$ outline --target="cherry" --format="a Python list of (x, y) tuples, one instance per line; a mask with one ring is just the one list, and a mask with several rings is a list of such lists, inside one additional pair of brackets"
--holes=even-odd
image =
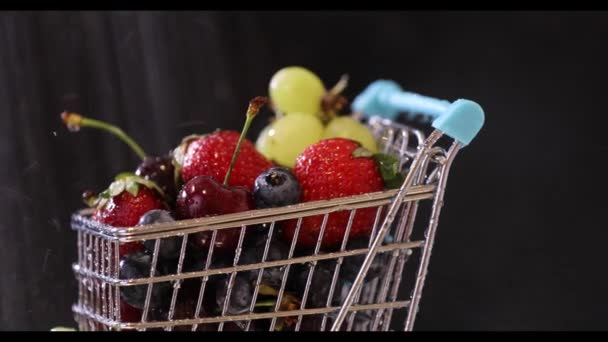
[(135, 172), (136, 175), (153, 182), (163, 191), (163, 195), (171, 202), (177, 193), (175, 171), (175, 167), (173, 163), (173, 156), (169, 154), (161, 156), (149, 156), (144, 151), (134, 140), (118, 127), (102, 121), (88, 118), (76, 113), (64, 112), (60, 115), (64, 123), (70, 131), (75, 132), (79, 131), (83, 127), (93, 128), (103, 130), (117, 137), (129, 146), (142, 160)]
[[(246, 116), (246, 120), (224, 180), (223, 185), (210, 176), (198, 176), (188, 181), (179, 192), (176, 203), (176, 207), (178, 219), (189, 219), (241, 212), (255, 209), (252, 193), (246, 187), (229, 186), (228, 182), (243, 140), (253, 119), (260, 109), (268, 100), (264, 97), (257, 97), (250, 101)], [(220, 251), (229, 252), (235, 248), (240, 234), (240, 228), (228, 228), (217, 231), (214, 247)], [(212, 236), (211, 230), (192, 234), (190, 243), (199, 248), (204, 249), (210, 247)]]

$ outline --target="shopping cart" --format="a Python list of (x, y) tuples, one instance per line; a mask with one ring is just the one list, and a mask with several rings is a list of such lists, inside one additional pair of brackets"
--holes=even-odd
[[(399, 189), (323, 201), (303, 203), (287, 207), (260, 210), (146, 226), (123, 228), (106, 226), (89, 220), (90, 210), (83, 210), (72, 216), (72, 228), (77, 231), (78, 261), (73, 267), (78, 284), (78, 302), (72, 307), (79, 330), (268, 330), (363, 331), (412, 330), (417, 313), (428, 268), (450, 168), (458, 151), (471, 142), (483, 125), (484, 113), (480, 106), (469, 100), (458, 100), (452, 103), (402, 91), (394, 82), (382, 80), (373, 83), (352, 102), (353, 113), (365, 121), (376, 138), (381, 151), (398, 157), (405, 180)], [(134, 279), (119, 277), (119, 246), (135, 241), (154, 241), (150, 277)], [(238, 244), (227, 265), (214, 263), (214, 242), (219, 230), (241, 227)], [(174, 272), (160, 275), (156, 273), (160, 243), (171, 236), (181, 238), (181, 250)], [(349, 213), (345, 236), (340, 246), (332, 250), (322, 249), (321, 240), (330, 215)], [(199, 269), (186, 270), (184, 266), (188, 257), (188, 236), (203, 231), (211, 232), (211, 246), (202, 258)], [(121, 290), (132, 285), (146, 290), (145, 304), (136, 320), (125, 318), (121, 308)], [(350, 229), (357, 212), (375, 211), (375, 218), (370, 237), (363, 244), (353, 245), (348, 241)], [(314, 248), (306, 250), (297, 248), (297, 238), (303, 218), (322, 216), (319, 238)], [(230, 310), (236, 279), (242, 273), (254, 275), (247, 309), (235, 313)], [(269, 251), (276, 242), (281, 225), (289, 220), (297, 222), (294, 236), (286, 258), (270, 258)], [(259, 262), (245, 263), (239, 260), (245, 243), (252, 234), (264, 235), (263, 254)], [(433, 130), (427, 137), (424, 131), (396, 122), (401, 113), (420, 114), (432, 121)], [(267, 291), (262, 283), (263, 273), (269, 270), (281, 272), (281, 281), (274, 289), (274, 301), (261, 306), (259, 300)], [(170, 284), (169, 298), (161, 316), (151, 304), (152, 292), (161, 284)], [(212, 291), (214, 279), (224, 280), (224, 300), (211, 310), (206, 302)], [(191, 296), (191, 308), (185, 316), (178, 308), (184, 296)], [(294, 277), (304, 278), (306, 285), (297, 292), (288, 285)], [(317, 278), (321, 267), (326, 271), (326, 278)]]

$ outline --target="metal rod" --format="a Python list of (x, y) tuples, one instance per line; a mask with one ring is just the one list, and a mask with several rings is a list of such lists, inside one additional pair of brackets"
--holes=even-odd
[[(203, 324), (263, 319), (278, 318), (300, 315), (314, 315), (338, 311), (339, 307), (303, 309), (297, 310), (260, 313), (209, 317), (194, 319), (176, 320), (169, 322), (153, 322), (131, 323), (124, 323), (111, 321), (99, 316), (83, 307), (77, 305), (72, 307), (73, 311), (79, 314), (87, 316), (106, 325), (114, 327), (119, 327), (123, 329), (136, 329), (162, 327), (170, 325), (174, 326), (183, 325)], [(399, 302), (363, 305), (355, 305), (350, 307), (348, 311), (356, 311), (373, 310), (381, 308), (403, 308), (408, 307), (410, 301), (397, 301)]]
[(423, 157), (431, 146), (442, 136), (442, 132), (438, 130), (434, 130), (429, 136), (423, 145), (419, 147), (419, 152), (414, 160), (406, 178), (398, 193), (392, 203), (388, 213), (370, 249), (354, 282), (332, 327), (331, 331), (338, 331), (356, 294), (361, 286), (369, 268), (390, 227), (391, 224), (396, 215), (403, 198), (405, 197), (415, 177), (415, 172), (421, 164)]
[(440, 211), (443, 204), (445, 189), (450, 167), (457, 153), (461, 146), (459, 142), (455, 141), (448, 152), (448, 157), (442, 168), (435, 200), (433, 204), (432, 212), (426, 239), (422, 250), (421, 263), (412, 296), (412, 305), (408, 312), (404, 330), (411, 331), (415, 320), (427, 272), (439, 218)]
[[(250, 270), (254, 270), (265, 267), (273, 267), (318, 261), (365, 254), (368, 252), (368, 248), (362, 248), (338, 252), (306, 256), (274, 261), (267, 261), (263, 263), (259, 263), (212, 269), (194, 272), (187, 272), (179, 274), (146, 278), (130, 279), (121, 279), (105, 277), (80, 268), (77, 264), (73, 264), (73, 271), (80, 275), (97, 279), (113, 284), (124, 286), (134, 286), (152, 283), (171, 281), (179, 279), (183, 279), (198, 278), (206, 276), (218, 275)], [(420, 248), (424, 243), (424, 241), (415, 241), (406, 243), (393, 243), (383, 246), (378, 249), (379, 252), (385, 252), (400, 249)]]

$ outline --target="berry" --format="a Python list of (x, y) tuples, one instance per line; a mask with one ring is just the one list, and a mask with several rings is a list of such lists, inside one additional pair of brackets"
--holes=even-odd
[[(239, 261), (239, 265), (245, 265), (258, 263), (262, 262), (263, 255), (267, 239), (268, 238), (266, 234), (258, 234), (254, 240), (243, 249)], [(277, 266), (279, 267), (264, 268), (261, 283), (265, 284), (274, 288), (279, 288), (281, 284), (284, 271), (287, 266)], [(289, 247), (281, 241), (271, 241), (265, 261), (275, 261), (288, 259)], [(260, 270), (255, 269), (248, 272), (249, 280), (253, 282), (257, 281), (258, 275)]]
[[(221, 131), (196, 139), (188, 144), (184, 157), (182, 168), (182, 180), (186, 183), (197, 176), (210, 176), (219, 181), (223, 181), (226, 175), (239, 138), (239, 133), (232, 131)], [(265, 158), (255, 147), (249, 140), (243, 139), (241, 150), (236, 161), (230, 180), (228, 184), (234, 186), (243, 186), (247, 188), (251, 191), (256, 177), (261, 173), (271, 167), (272, 163)]]
[(102, 192), (96, 202), (98, 207), (91, 219), (115, 227), (132, 227), (137, 225), (141, 217), (150, 210), (159, 209), (164, 209), (165, 205), (160, 195), (154, 191), (156, 188), (154, 184), (139, 177), (129, 174), (120, 174), (106, 191)]
[(136, 175), (153, 182), (157, 184), (169, 199), (174, 199), (177, 193), (175, 178), (175, 168), (173, 162), (173, 157), (169, 154), (164, 156), (147, 156), (139, 165), (135, 172)]
[[(175, 236), (161, 239), (159, 250), (159, 258), (166, 259), (178, 259), (181, 250), (182, 237), (178, 236)], [(164, 223), (170, 223), (175, 221), (169, 211), (156, 209), (148, 212), (141, 217), (138, 223), (138, 226), (143, 226)], [(156, 242), (156, 238), (151, 240), (146, 240), (143, 244), (146, 249), (149, 253), (153, 253)]]
[(362, 124), (356, 119), (350, 116), (339, 116), (332, 119), (325, 128), (322, 135), (321, 139), (338, 138), (344, 138), (353, 140), (358, 142), (372, 153), (376, 153), (378, 149), (375, 138), (371, 132), (366, 126)]
[(309, 70), (298, 66), (292, 66), (283, 68), (274, 74), (270, 80), (269, 89), (270, 98), (275, 109), (281, 113), (288, 114), (299, 112), (312, 115), (318, 114), (321, 110), (321, 102), (326, 90), (322, 82), (319, 77)]
[(119, 247), (119, 256), (121, 257), (128, 254), (134, 253), (139, 251), (143, 251), (145, 249), (144, 245), (140, 242), (126, 242), (128, 243), (120, 244)]
[[(344, 257), (340, 272), (341, 277), (350, 282), (354, 282), (355, 279), (361, 267), (366, 256), (365, 254)], [(380, 276), (385, 269), (388, 262), (388, 255), (384, 253), (377, 253), (366, 275), (365, 281), (370, 281)], [(368, 248), (369, 241), (366, 237), (361, 239), (355, 239), (348, 242), (346, 249), (349, 250)]]
[[(375, 160), (370, 156), (359, 157), (359, 154), (367, 155), (357, 142), (341, 138), (334, 138), (321, 141), (309, 147), (298, 157), (295, 169), (295, 174), (302, 188), (303, 193), (302, 198), (303, 202), (330, 199), (381, 191), (384, 187), (383, 179)], [(351, 211), (340, 211), (329, 215), (322, 241), (324, 247), (334, 246), (340, 243), (343, 239)], [(309, 247), (316, 244), (323, 219), (322, 215), (303, 218), (298, 240), (302, 247)], [(350, 237), (355, 238), (371, 232), (376, 213), (376, 208), (364, 208), (356, 211), (350, 232)], [(296, 226), (295, 220), (291, 220), (285, 223), (284, 236), (289, 242), (293, 237)]]
[(87, 127), (104, 130), (120, 139), (128, 145), (142, 160), (135, 172), (135, 175), (152, 183), (158, 188), (161, 195), (166, 199), (170, 199), (174, 198), (176, 192), (175, 177), (175, 169), (172, 155), (160, 156), (161, 157), (148, 156), (138, 144), (120, 128), (105, 122), (84, 117), (75, 113), (62, 112), (61, 117), (68, 129), (75, 132), (80, 130), (83, 127)]
[(274, 167), (259, 175), (255, 180), (253, 193), (255, 204), (257, 209), (279, 207), (295, 204), (299, 201), (301, 194), (301, 187), (296, 177), (289, 169), (277, 167)]
[[(143, 252), (137, 252), (121, 258), (119, 273), (121, 279), (133, 279), (146, 278), (150, 276), (152, 261), (152, 256)], [(123, 286), (120, 291), (122, 300), (127, 304), (138, 309), (143, 309), (148, 289), (148, 285), (137, 285), (135, 286)], [(151, 309), (156, 309), (165, 305), (170, 297), (171, 286), (167, 282), (153, 283), (150, 304)], [(155, 271), (155, 276), (164, 275), (169, 274), (167, 267), (159, 262)]]
[[(240, 136), (234, 145), (231, 161), (227, 165), (223, 185), (212, 176), (196, 176), (190, 179), (182, 188), (176, 201), (178, 218), (185, 219), (212, 216), (252, 210), (254, 206), (252, 197), (249, 188), (253, 186), (255, 179), (260, 172), (256, 171), (256, 175), (245, 183), (249, 187), (237, 186), (230, 186), (229, 184), (241, 183), (245, 175), (248, 180), (251, 175), (251, 165), (243, 165), (242, 169), (237, 172), (236, 168), (239, 162), (239, 156), (243, 156), (240, 150), (248, 130), (253, 119), (268, 99), (262, 97), (256, 97), (250, 101), (246, 116), (246, 120)], [(214, 246), (220, 250), (229, 251), (233, 250), (236, 245), (239, 236), (240, 230), (236, 228), (218, 230)], [(192, 235), (194, 245), (203, 248), (209, 247), (213, 235), (212, 231), (204, 231)], [(188, 152), (184, 160), (183, 171), (185, 173), (188, 167), (206, 165), (211, 164), (193, 164), (188, 162)], [(248, 158), (244, 158), (240, 162), (247, 162)], [(212, 150), (202, 150), (212, 154)], [(259, 165), (253, 165), (256, 169)], [(222, 154), (220, 150), (217, 155)]]
[(121, 322), (132, 323), (134, 323), (140, 321), (142, 313), (141, 309), (138, 309), (132, 306), (131, 306), (123, 301), (120, 301), (120, 314)]
[[(236, 315), (248, 312), (251, 304), (253, 292), (253, 286), (247, 274), (238, 273), (234, 278), (230, 295), (230, 301), (229, 301), (226, 313), (230, 315)], [(228, 289), (230, 278), (229, 276), (225, 276), (220, 282), (216, 294), (216, 303), (221, 311), (223, 309)]]
[[(333, 268), (328, 262), (319, 262), (315, 267), (313, 273), (306, 303), (306, 308), (316, 308), (325, 306), (328, 298), (333, 276)], [(293, 269), (293, 278), (289, 280), (288, 286), (300, 299), (303, 296), (306, 286), (311, 267), (309, 264), (297, 264)]]
[[(199, 176), (192, 179), (184, 185), (178, 196), (176, 204), (178, 219), (186, 219), (206, 217), (252, 210), (254, 206), (251, 194), (246, 188), (240, 187), (229, 187), (217, 182), (215, 179), (207, 176)], [(216, 234), (216, 238), (214, 246), (221, 251), (229, 251), (235, 249), (240, 233), (240, 228), (219, 229)], [(204, 231), (191, 234), (190, 239), (191, 243), (200, 249), (206, 250), (209, 246), (212, 238), (212, 231)]]
[(321, 140), (324, 131), (324, 127), (319, 117), (300, 112), (295, 112), (275, 120), (269, 127), (260, 134), (256, 143), (256, 149), (269, 159), (274, 161), (280, 165), (288, 167), (293, 167), (298, 156), (307, 147)]

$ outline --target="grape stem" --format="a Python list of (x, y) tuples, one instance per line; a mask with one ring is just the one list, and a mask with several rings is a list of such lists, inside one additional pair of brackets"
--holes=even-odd
[(223, 183), (224, 185), (228, 185), (229, 180), (234, 166), (236, 162), (242, 143), (253, 120), (259, 111), (268, 101), (267, 97), (258, 96), (251, 100), (248, 107), (246, 114), (246, 120), (240, 136), (237, 142), (234, 153)]
[(346, 87), (347, 87), (349, 78), (347, 74), (343, 74), (340, 79), (329, 92), (332, 96), (336, 96), (343, 92)]
[(73, 131), (77, 131), (82, 127), (87, 127), (101, 129), (119, 138), (131, 148), (142, 160), (147, 156), (143, 149), (130, 137), (121, 129), (118, 127), (105, 122), (84, 117), (75, 113), (63, 112), (61, 115), (62, 120), (69, 130)]

